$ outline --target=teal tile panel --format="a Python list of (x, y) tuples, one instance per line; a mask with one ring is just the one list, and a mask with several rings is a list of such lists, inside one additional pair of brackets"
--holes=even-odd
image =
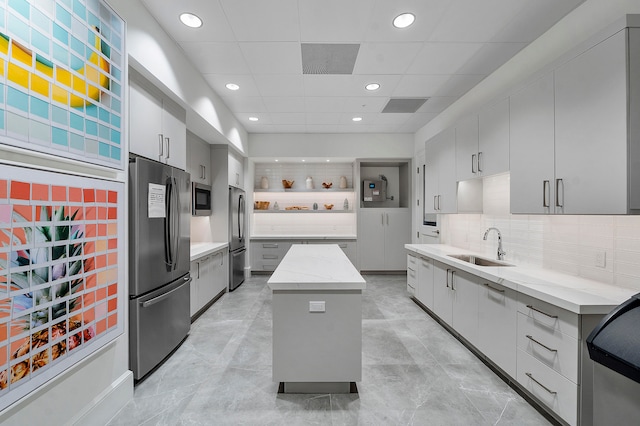
[(85, 121), (83, 117), (79, 115), (72, 112), (70, 114), (70, 126), (71, 128), (79, 131), (84, 132), (84, 123)]
[(98, 126), (98, 137), (101, 139), (106, 140), (110, 140), (110, 128), (104, 125), (100, 124)]
[(110, 121), (110, 114), (107, 110), (103, 108), (99, 108), (99, 120), (104, 122), (109, 123)]
[(121, 80), (121, 70), (118, 68), (114, 66), (112, 66), (111, 69), (111, 73), (114, 79), (115, 78), (117, 80)]
[(53, 127), (51, 128), (52, 134), (52, 141), (53, 143), (58, 145), (67, 146), (69, 145), (68, 140), (68, 131), (59, 128)]
[(4, 104), (5, 102), (5, 85), (1, 83), (0, 84), (0, 104)]
[(8, 87), (7, 94), (7, 105), (11, 106), (22, 111), (27, 112), (29, 111), (29, 96), (25, 93), (18, 90), (12, 87)]
[(111, 29), (107, 23), (103, 22), (102, 22), (100, 26), (101, 32), (106, 40), (109, 42), (111, 42)]
[(34, 28), (32, 28), (31, 33), (31, 42), (33, 46), (41, 51), (48, 56), (50, 56), (50, 45), (49, 38)]
[(99, 153), (98, 151), (99, 156), (106, 157), (110, 158), (110, 145), (105, 143), (100, 142), (99, 145)]
[(94, 136), (98, 136), (98, 130), (97, 123), (94, 121), (89, 120), (85, 120), (86, 132), (89, 135)]
[(88, 12), (88, 17), (87, 21), (90, 27), (94, 27), (99, 28), (101, 27), (101, 24), (99, 18), (92, 13), (90, 12)]
[(35, 97), (31, 95), (30, 100), (30, 110), (31, 114), (38, 116), (45, 119), (49, 119), (49, 103)]
[(115, 128), (120, 129), (121, 127), (121, 119), (118, 115), (112, 114), (111, 117), (111, 123)]
[(111, 146), (111, 158), (119, 161), (121, 158), (121, 149), (117, 147), (113, 146)]
[(72, 53), (70, 53), (70, 62), (69, 66), (75, 70), (82, 69), (80, 68), (84, 67), (85, 62), (85, 58), (81, 58), (76, 55)]
[(121, 113), (122, 112), (121, 101), (118, 99), (112, 98), (111, 103), (111, 110), (117, 113)]
[(87, 116), (93, 117), (96, 118), (98, 117), (98, 108), (97, 106), (93, 104), (90, 104), (86, 106), (86, 112)]
[(77, 150), (82, 151), (84, 152), (85, 148), (84, 137), (75, 133), (70, 133), (70, 147)]
[(68, 7), (67, 8), (71, 9), (72, 7), (72, 0), (58, 0), (58, 2), (63, 4)]
[(114, 129), (111, 129), (111, 142), (116, 144), (119, 145), (120, 145), (120, 141), (121, 133), (118, 131)]
[(30, 19), (30, 7), (29, 3), (25, 0), (9, 0), (9, 7), (11, 8), (21, 15), (26, 19)]
[(0, 109), (0, 129), (4, 130), (5, 128), (5, 111), (2, 109)]
[(59, 4), (56, 4), (56, 21), (60, 22), (64, 25), (69, 29), (71, 29), (71, 14)]
[(69, 124), (69, 112), (66, 110), (62, 108), (52, 105), (52, 120), (53, 122), (61, 125), (68, 126)]
[(58, 24), (54, 22), (53, 25), (53, 37), (61, 42), (65, 45), (69, 45), (69, 35), (68, 31)]
[(5, 10), (2, 8), (0, 8), (0, 28), (5, 29)]
[(62, 66), (67, 67), (69, 66), (69, 55), (68, 48), (60, 45), (54, 42), (53, 45), (53, 56), (54, 60), (61, 64)]
[(12, 38), (15, 38), (27, 45), (31, 44), (30, 43), (30, 30), (29, 25), (17, 17), (12, 14), (9, 14), (8, 27), (9, 33), (11, 33)]
[(85, 49), (85, 44), (74, 36), (71, 36), (71, 41), (70, 43), (71, 49), (83, 58), (84, 58), (86, 54)]
[(112, 81), (111, 84), (111, 90), (116, 96), (121, 97), (121, 85), (116, 82)]
[(74, 0), (73, 3), (73, 10), (74, 14), (81, 18), (82, 21), (86, 21), (86, 9), (84, 5), (79, 1), (81, 0)]

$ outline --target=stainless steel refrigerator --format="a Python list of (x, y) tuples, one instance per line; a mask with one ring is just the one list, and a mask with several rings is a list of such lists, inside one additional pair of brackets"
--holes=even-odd
[(236, 289), (244, 280), (244, 271), (246, 251), (245, 242), (245, 211), (246, 199), (244, 190), (231, 186), (229, 188), (229, 244), (230, 256), (229, 291)]
[(129, 257), (129, 339), (130, 367), (137, 381), (159, 365), (184, 340), (190, 329), (190, 228), (191, 208), (190, 203), (191, 191), (189, 174), (177, 168), (139, 157), (131, 157), (129, 167)]

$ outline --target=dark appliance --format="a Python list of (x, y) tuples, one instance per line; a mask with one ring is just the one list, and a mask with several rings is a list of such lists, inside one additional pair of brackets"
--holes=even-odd
[(245, 211), (246, 201), (245, 192), (241, 189), (231, 186), (229, 188), (229, 244), (230, 256), (229, 291), (232, 291), (244, 282), (244, 272), (246, 252), (245, 227)]
[(186, 337), (190, 329), (190, 243), (191, 189), (189, 174), (177, 168), (139, 157), (131, 157), (129, 167), (130, 188), (129, 195), (129, 342), (130, 367), (136, 380), (141, 379), (163, 361)]
[(195, 182), (192, 182), (192, 216), (207, 216), (211, 215), (212, 211), (212, 190), (211, 186)]

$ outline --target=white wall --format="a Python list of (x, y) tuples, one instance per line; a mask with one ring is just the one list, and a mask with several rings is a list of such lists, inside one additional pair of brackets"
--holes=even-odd
[(181, 49), (164, 31), (139, 0), (108, 0), (111, 6), (127, 23), (126, 49), (129, 55), (130, 65), (142, 73), (155, 84), (166, 91), (187, 110), (187, 128), (209, 143), (229, 144), (246, 157), (248, 150), (247, 132), (235, 118), (226, 105), (210, 87), (201, 75), (186, 57)]

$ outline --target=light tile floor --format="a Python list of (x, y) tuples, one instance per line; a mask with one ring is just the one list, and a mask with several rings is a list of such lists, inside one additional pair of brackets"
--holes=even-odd
[(357, 383), (359, 394), (277, 394), (278, 384), (271, 380), (271, 292), (266, 283), (268, 276), (254, 276), (233, 292), (227, 293), (193, 324), (189, 336), (178, 350), (157, 370), (135, 387), (133, 399), (110, 421), (109, 426), (126, 425), (499, 425), (549, 425), (543, 417), (410, 299), (406, 291), (406, 277), (402, 275), (366, 275), (367, 287), (363, 295), (363, 379)]

